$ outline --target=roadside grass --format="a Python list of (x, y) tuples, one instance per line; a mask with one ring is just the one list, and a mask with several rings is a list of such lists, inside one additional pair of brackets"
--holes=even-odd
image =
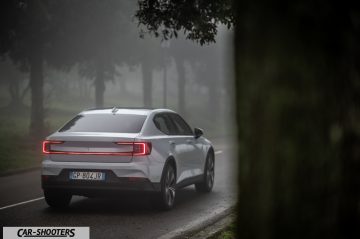
[(12, 116), (10, 118), (9, 114), (3, 114), (2, 112), (0, 119), (0, 172), (2, 172), (14, 169), (21, 169), (25, 168), (34, 167), (40, 164), (41, 156), (39, 150), (36, 150), (35, 147), (34, 142), (31, 141), (28, 136), (28, 122), (25, 118), (20, 116), (16, 117)]
[(206, 239), (236, 239), (236, 224), (234, 220), (231, 224), (222, 230), (218, 232), (212, 236)]
[[(40, 166), (42, 158), (41, 146), (41, 142), (35, 142), (29, 135), (29, 127), (30, 123), (29, 116), (29, 109), (25, 106), (21, 111), (15, 112), (6, 108), (0, 108), (0, 173), (2, 173), (13, 170), (24, 169)], [(45, 122), (46, 127), (50, 133), (60, 127), (75, 114), (70, 112), (50, 112)]]

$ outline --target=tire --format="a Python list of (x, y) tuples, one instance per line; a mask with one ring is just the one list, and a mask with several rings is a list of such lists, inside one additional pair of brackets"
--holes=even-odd
[(64, 208), (68, 206), (71, 200), (72, 196), (73, 195), (63, 192), (54, 191), (44, 190), (44, 194), (45, 200), (50, 207), (57, 208)]
[(165, 210), (169, 210), (173, 208), (175, 200), (176, 190), (176, 176), (175, 169), (173, 165), (169, 163), (167, 163), (164, 168), (164, 170), (162, 174), (161, 183), (161, 190), (160, 194), (158, 198), (158, 202), (157, 202), (160, 209)]
[(204, 172), (204, 177), (202, 182), (198, 183), (195, 184), (195, 188), (197, 192), (206, 193), (211, 192), (214, 184), (215, 170), (215, 166), (214, 155), (213, 153), (209, 153), (206, 160)]

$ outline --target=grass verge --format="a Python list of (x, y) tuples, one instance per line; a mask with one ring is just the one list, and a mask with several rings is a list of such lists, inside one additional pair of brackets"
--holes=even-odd
[(222, 230), (207, 238), (208, 239), (235, 239), (236, 237), (236, 224), (234, 220), (231, 224)]

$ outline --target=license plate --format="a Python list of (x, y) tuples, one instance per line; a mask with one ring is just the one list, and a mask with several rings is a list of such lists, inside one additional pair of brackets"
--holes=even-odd
[(70, 179), (75, 180), (88, 180), (101, 181), (105, 180), (105, 173), (101, 172), (91, 172), (77, 171), (73, 171), (71, 172), (70, 173)]

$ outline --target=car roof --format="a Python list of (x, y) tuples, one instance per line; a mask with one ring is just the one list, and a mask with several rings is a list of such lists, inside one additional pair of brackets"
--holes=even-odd
[(175, 112), (169, 109), (153, 108), (147, 108), (127, 107), (108, 107), (106, 108), (94, 108), (85, 110), (80, 114), (127, 114), (144, 115), (148, 115), (152, 113), (167, 112)]

